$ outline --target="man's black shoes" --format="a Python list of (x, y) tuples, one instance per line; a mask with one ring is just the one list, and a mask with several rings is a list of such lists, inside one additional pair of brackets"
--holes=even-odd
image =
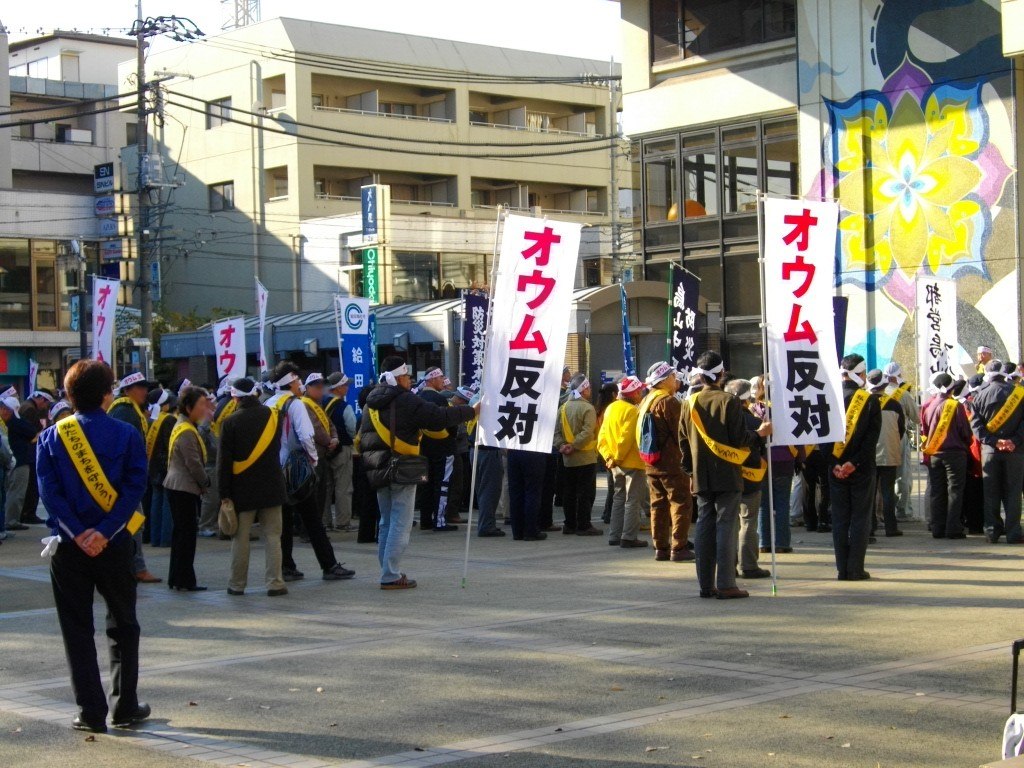
[(148, 704), (140, 702), (134, 711), (123, 715), (115, 715), (112, 721), (113, 727), (122, 728), (126, 728), (144, 721), (150, 717), (151, 709)]
[(94, 733), (107, 733), (107, 727), (104, 721), (92, 721), (87, 719), (80, 714), (72, 720), (72, 729)]

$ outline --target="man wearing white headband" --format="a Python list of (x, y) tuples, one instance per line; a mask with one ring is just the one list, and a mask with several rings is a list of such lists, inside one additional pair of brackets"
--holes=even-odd
[[(325, 581), (351, 579), (355, 573), (338, 562), (322, 523), (322, 497), (317, 497), (314, 478), (312, 487), (299, 489), (301, 497), (285, 503), (283, 509), (283, 522), (281, 540), (283, 581), (291, 582), (303, 579), (305, 574), (298, 570), (292, 556), (295, 516), (299, 517), (311, 544)], [(298, 375), (298, 369), (292, 362), (282, 361), (272, 370), (271, 379), (277, 388), (277, 393), (266, 402), (267, 406), (278, 411), (282, 422), (279, 458), (282, 469), (286, 467), (293, 452), (304, 451), (314, 467), (318, 467), (318, 454), (310, 412), (300, 398), (302, 382)]]
[[(904, 534), (898, 527), (896, 511), (896, 490), (897, 478), (902, 459), (902, 445), (906, 435), (906, 422), (903, 408), (897, 400), (889, 396), (886, 391), (888, 383), (882, 370), (874, 369), (867, 373), (866, 380), (868, 391), (878, 399), (881, 411), (881, 428), (876, 447), (876, 483), (877, 495), (881, 501), (881, 509), (886, 537), (898, 537)], [(872, 514), (871, 535), (875, 535), (878, 525), (877, 515)]]
[(584, 373), (576, 373), (569, 381), (569, 399), (559, 409), (554, 438), (554, 446), (562, 456), (563, 468), (563, 486), (562, 497), (565, 520), (562, 530), (563, 534), (574, 534), (583, 536), (602, 535), (603, 531), (591, 525), (591, 514), (596, 492), (597, 429), (596, 424), (596, 411), (591, 403), (591, 384)]
[(647, 371), (646, 382), (649, 391), (638, 407), (636, 440), (640, 457), (644, 461), (650, 495), (651, 527), (656, 561), (686, 562), (695, 560), (688, 542), (692, 513), (692, 498), (689, 479), (683, 472), (678, 437), (680, 402), (675, 396), (681, 385), (671, 363), (660, 361), (652, 365)]
[(919, 432), (921, 426), (920, 415), (920, 406), (909, 382), (904, 381), (901, 367), (896, 361), (892, 361), (883, 368), (883, 373), (887, 380), (886, 395), (900, 404), (907, 427), (901, 445), (902, 456), (896, 484), (896, 518), (902, 520), (908, 519), (913, 516), (911, 484), (913, 477), (913, 462), (910, 437), (912, 432)]
[(604, 412), (598, 436), (598, 451), (612, 475), (612, 487), (607, 491), (613, 495), (610, 520), (609, 545), (625, 548), (642, 548), (647, 546), (647, 541), (638, 539), (641, 505), (646, 491), (645, 465), (640, 456), (636, 436), (638, 412), (637, 407), (642, 399), (643, 383), (635, 376), (626, 376), (618, 383), (618, 398), (608, 405)]
[[(760, 512), (763, 487), (766, 481), (767, 467), (767, 448), (763, 441), (756, 450), (752, 450), (741, 471), (744, 485), (738, 512), (739, 524), (738, 539), (739, 545), (738, 558), (741, 575), (746, 579), (758, 579), (771, 577), (771, 572), (758, 565), (759, 556), (758, 523)], [(737, 398), (743, 407), (744, 420), (748, 429), (756, 431), (762, 420), (752, 412), (751, 407), (754, 402), (753, 381), (738, 378), (730, 381), (723, 387), (725, 392)]]
[[(329, 460), (340, 443), (335, 426), (324, 409), (323, 404), (326, 381), (320, 372), (312, 372), (305, 378), (304, 393), (301, 398), (307, 409), (314, 431), (314, 442), (318, 453), (317, 476), (315, 495), (316, 506), (320, 512), (322, 524), (326, 525), (323, 514), (324, 507), (328, 504), (328, 487), (331, 482)], [(284, 552), (286, 564), (289, 560), (291, 553), (290, 548)]]
[(723, 391), (724, 361), (718, 353), (709, 350), (699, 355), (694, 370), (701, 378), (704, 388), (688, 397), (681, 407), (679, 434), (683, 470), (690, 474), (698, 511), (695, 545), (697, 573), (701, 597), (724, 599), (745, 598), (749, 594), (736, 586), (735, 567), (737, 556), (739, 506), (744, 488), (741, 467), (751, 452), (759, 449), (761, 439), (771, 434), (771, 424), (764, 420), (755, 432), (747, 427), (742, 407), (737, 398)]
[[(55, 401), (54, 397), (47, 391), (38, 389), (33, 391), (20, 407), (19, 414), (38, 434), (49, 424), (48, 410)], [(20, 516), (20, 523), (30, 525), (40, 525), (45, 522), (37, 516), (39, 501), (39, 495), (36, 471), (35, 451), (29, 459), (29, 476)]]
[(865, 559), (870, 533), (870, 521), (874, 507), (874, 496), (876, 449), (881, 429), (881, 410), (878, 398), (870, 396), (863, 388), (866, 366), (863, 356), (852, 354), (843, 358), (840, 365), (843, 379), (843, 390), (847, 429), (844, 439), (833, 446), (829, 457), (831, 468), (829, 479), (832, 510), (832, 531), (838, 579), (855, 581), (871, 578), (865, 569)]
[(973, 395), (972, 429), (981, 444), (981, 456), (984, 498), (984, 530), (989, 543), (996, 543), (1004, 533), (1008, 544), (1018, 544), (1022, 542), (1021, 517), (1021, 488), (1024, 481), (1024, 389), (1005, 379), (1001, 361), (993, 359), (985, 366), (984, 383)]
[[(449, 509), (450, 493), (461, 480), (461, 473), (455, 457), (457, 430), (444, 429), (435, 431), (430, 430), (424, 431), (421, 445), (422, 453), (428, 460), (428, 480), (423, 490), (420, 508), (420, 523), (421, 531), (449, 532), (457, 530), (457, 524), (464, 522), (457, 510)], [(448, 407), (448, 399), (443, 395), (445, 376), (441, 368), (433, 368), (427, 371), (419, 397), (438, 407)]]
[(352, 523), (353, 459), (353, 448), (357, 425), (354, 409), (346, 400), (350, 385), (350, 379), (342, 373), (336, 372), (329, 375), (326, 380), (327, 393), (322, 400), (322, 405), (337, 434), (338, 444), (328, 457), (328, 483), (323, 515), (326, 526), (347, 532), (358, 530)]
[(972, 442), (972, 433), (968, 414), (964, 406), (952, 395), (953, 379), (948, 373), (940, 372), (931, 380), (938, 393), (922, 406), (922, 450), (927, 458), (929, 480), (930, 530), (933, 538), (965, 539), (966, 535), (963, 529), (962, 517), (964, 496), (967, 480), (968, 458)]
[(169, 498), (163, 485), (167, 473), (168, 455), (171, 434), (177, 421), (170, 411), (177, 407), (177, 397), (166, 390), (158, 388), (150, 392), (147, 400), (150, 404), (151, 423), (147, 433), (146, 444), (149, 472), (150, 490), (149, 505), (146, 511), (150, 545), (154, 547), (170, 547), (173, 526)]
[(0, 530), (11, 531), (21, 531), (28, 530), (28, 526), (20, 521), (31, 474), (30, 464), (34, 462), (35, 450), (34, 441), (39, 431), (19, 415), (20, 405), (16, 397), (8, 395), (0, 399), (0, 418), (5, 426), (10, 449), (15, 459), (15, 466), (8, 468), (6, 476), (5, 526)]
[(381, 568), (380, 588), (386, 590), (401, 590), (415, 588), (416, 582), (400, 570), (402, 556), (407, 546), (412, 526), (417, 482), (426, 478), (415, 476), (421, 462), (412, 459), (409, 473), (396, 477), (393, 472), (394, 463), (403, 461), (402, 457), (420, 456), (421, 431), (453, 430), (461, 423), (467, 422), (479, 415), (479, 404), (474, 407), (457, 405), (440, 407), (410, 392), (411, 380), (407, 367), (401, 357), (389, 356), (382, 361), (381, 385), (373, 389), (367, 397), (360, 433), (362, 460), (371, 486), (376, 488), (380, 514), (378, 557)]

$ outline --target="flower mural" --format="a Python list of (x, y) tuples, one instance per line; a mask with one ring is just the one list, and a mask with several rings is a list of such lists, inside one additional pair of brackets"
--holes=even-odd
[(914, 304), (914, 280), (919, 273), (956, 277), (971, 271), (986, 275), (984, 253), (991, 230), (992, 213), (1012, 172), (996, 146), (988, 142), (988, 116), (981, 98), (982, 83), (934, 83), (924, 71), (907, 60), (886, 79), (881, 90), (866, 91), (845, 102), (826, 102), (830, 118), (830, 165), (826, 167), (826, 179), (842, 206), (840, 267), (845, 282), (854, 282), (869, 290), (878, 288), (909, 312)]

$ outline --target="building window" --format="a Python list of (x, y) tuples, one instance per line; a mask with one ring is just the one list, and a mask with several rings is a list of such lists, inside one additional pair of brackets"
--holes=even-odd
[(438, 257), (437, 253), (393, 252), (392, 261), (392, 283), (395, 303), (414, 301), (429, 301), (438, 297)]
[(223, 98), (207, 102), (206, 107), (207, 118), (206, 125), (207, 129), (215, 128), (225, 124), (231, 119), (231, 97)]
[(131, 121), (125, 124), (125, 146), (136, 146), (137, 142), (138, 132), (137, 133), (138, 124)]
[(795, 36), (796, 18), (796, 0), (650, 0), (649, 8), (650, 14), (651, 58), (653, 63), (706, 55), (726, 50)]
[(234, 187), (233, 182), (224, 182), (210, 185), (208, 186), (208, 195), (209, 211), (214, 212), (234, 210)]
[(32, 281), (31, 258), (28, 239), (0, 239), (0, 327), (7, 329), (32, 329), (31, 303)]
[(289, 191), (288, 166), (281, 166), (279, 167), (267, 169), (265, 181), (265, 193), (270, 201), (287, 198)]

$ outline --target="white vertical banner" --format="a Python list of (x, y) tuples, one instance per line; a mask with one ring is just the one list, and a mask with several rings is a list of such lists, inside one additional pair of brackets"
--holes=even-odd
[(582, 225), (513, 215), (505, 220), (495, 283), (492, 294), (494, 300), (486, 367), (484, 371), (479, 434), (482, 445), (550, 453), (559, 403), (560, 388)]
[(813, 444), (843, 440), (845, 428), (845, 412), (840, 371), (836, 354), (833, 296), (838, 208), (837, 203), (765, 198), (764, 203), (763, 243), (765, 306), (773, 424), (772, 443), (780, 446)]
[(246, 375), (246, 354), (244, 318), (238, 317), (222, 320), (214, 323), (213, 328), (214, 344), (218, 376), (218, 380), (226, 376), (229, 382)]
[(29, 395), (36, 389), (36, 381), (39, 369), (39, 363), (33, 359), (29, 358), (28, 387), (27, 391)]
[(918, 340), (919, 386), (923, 389), (928, 387), (933, 374), (945, 371), (955, 378), (963, 370), (956, 363), (956, 351), (958, 344), (958, 328), (956, 306), (956, 283), (952, 280), (933, 277), (916, 281), (916, 316)]
[(92, 358), (106, 363), (113, 366), (113, 344), (116, 310), (120, 285), (120, 281), (116, 279), (93, 277), (92, 331), (93, 335)]
[(265, 373), (269, 370), (267, 361), (265, 345), (265, 336), (266, 314), (269, 292), (261, 283), (258, 278), (255, 280), (256, 294), (256, 300), (259, 322), (259, 366), (261, 373)]

